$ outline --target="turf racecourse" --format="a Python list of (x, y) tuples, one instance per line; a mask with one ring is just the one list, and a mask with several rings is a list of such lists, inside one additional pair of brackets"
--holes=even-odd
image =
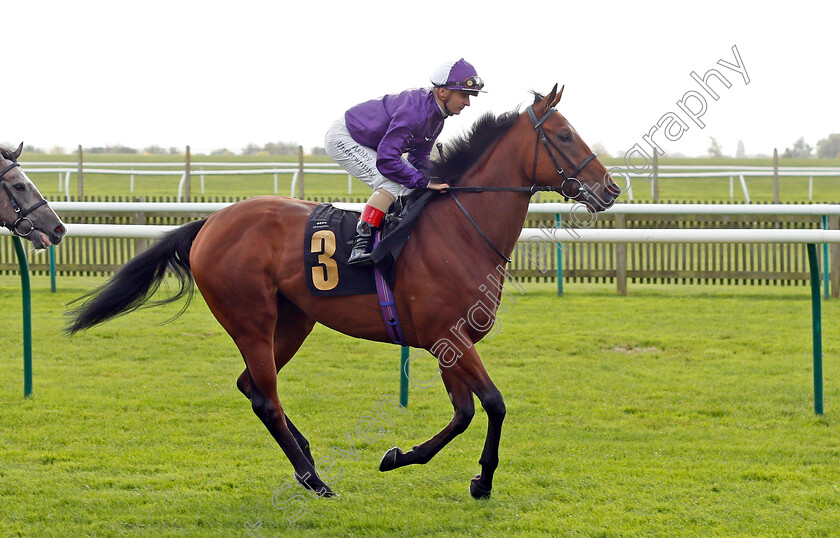
[[(813, 414), (809, 293), (807, 287), (631, 286), (629, 297), (617, 296), (612, 285), (569, 284), (560, 299), (551, 285), (529, 284), (501, 314), (495, 338), (478, 345), (486, 366), (505, 396), (508, 411), (492, 499), (475, 502), (468, 493), (486, 431), (486, 415), (479, 409), (470, 428), (428, 464), (381, 473), (376, 469), (383, 452), (395, 444), (406, 449), (436, 433), (451, 418), (451, 407), (440, 383), (427, 388), (411, 387), (409, 408), (368, 443), (357, 437), (356, 425), (383, 396), (398, 394), (397, 347), (348, 338), (319, 326), (279, 379), (283, 405), (311, 441), (316, 461), (333, 454), (332, 485), (341, 497), (329, 500), (309, 498), (301, 515), (302, 502), (286, 502), (303, 491), (293, 486), (291, 465), (233, 385), (243, 362), (198, 295), (184, 315), (169, 324), (159, 325), (178, 311), (178, 306), (140, 311), (69, 339), (61, 332), (65, 304), (102, 280), (60, 277), (55, 295), (44, 277), (33, 278), (34, 396), (23, 399), (19, 281), (15, 275), (0, 278), (0, 304), (6, 320), (0, 343), (0, 536), (356, 536), (675, 536), (830, 536), (840, 527), (840, 466), (838, 369), (840, 300), (823, 303), (826, 415)], [(431, 361), (415, 362), (417, 379), (432, 379)], [(340, 456), (330, 446), (356, 458)]]

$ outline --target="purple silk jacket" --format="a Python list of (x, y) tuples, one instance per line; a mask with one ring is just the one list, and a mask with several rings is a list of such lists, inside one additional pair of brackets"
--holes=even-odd
[[(356, 105), (345, 113), (346, 126), (353, 139), (360, 144), (377, 150), (376, 166), (380, 173), (387, 178), (412, 189), (426, 187), (429, 182), (421, 170), (428, 161), (434, 143), (442, 129), (446, 116), (438, 105), (430, 88), (421, 88), (388, 95)], [(402, 159), (403, 153), (407, 153), (410, 166)]]

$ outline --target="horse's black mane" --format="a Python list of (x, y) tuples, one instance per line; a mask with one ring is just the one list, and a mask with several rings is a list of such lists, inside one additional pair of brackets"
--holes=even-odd
[(430, 177), (438, 178), (452, 185), (457, 185), (461, 177), (471, 168), (490, 146), (498, 140), (511, 126), (519, 116), (519, 110), (517, 109), (496, 117), (491, 113), (486, 113), (478, 119), (467, 133), (448, 143), (443, 149), (443, 156), (436, 160), (431, 162), (429, 172)]

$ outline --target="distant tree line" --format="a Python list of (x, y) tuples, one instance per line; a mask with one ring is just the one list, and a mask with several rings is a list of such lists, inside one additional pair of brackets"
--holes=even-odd
[[(93, 147), (83, 148), (84, 153), (91, 154), (138, 154), (142, 152), (137, 149), (121, 145), (108, 145), (110, 146), (98, 147)], [(165, 154), (167, 151), (157, 146), (151, 146), (144, 149), (142, 153), (159, 154)], [(178, 148), (170, 148), (169, 153), (177, 154), (181, 152)]]
[[(297, 155), (299, 150), (299, 144), (292, 142), (274, 142), (265, 144), (261, 147), (256, 144), (250, 144), (243, 149), (241, 155), (267, 155), (288, 156)], [(312, 149), (312, 155), (327, 155), (323, 147), (316, 147)]]
[(805, 142), (804, 137), (800, 137), (792, 146), (786, 149), (782, 156), (788, 158), (840, 158), (840, 134), (834, 133), (823, 139), (817, 141), (816, 153), (814, 153), (814, 148)]
[[(785, 149), (781, 156), (783, 158), (823, 158), (827, 159), (840, 158), (840, 134), (834, 133), (817, 142), (816, 149), (805, 141), (804, 137), (801, 137), (794, 142), (792, 146)], [(710, 137), (710, 145), (706, 153), (711, 157), (724, 157), (722, 147), (714, 137)], [(743, 141), (739, 140), (735, 158), (741, 158), (746, 156)]]
[[(85, 154), (148, 154), (153, 155), (168, 154), (175, 155), (184, 153), (184, 147), (172, 147), (166, 148), (156, 145), (151, 145), (140, 150), (119, 144), (113, 145), (82, 148)], [(239, 155), (269, 155), (286, 156), (297, 155), (299, 144), (292, 142), (278, 142), (276, 143), (268, 143), (261, 146), (252, 143), (241, 150)], [(55, 146), (47, 150), (31, 145), (25, 145), (23, 151), (28, 154), (33, 153), (45, 153), (57, 155), (72, 153), (59, 146)], [(210, 155), (236, 155), (237, 153), (226, 148), (211, 150)], [(324, 147), (314, 147), (310, 149), (312, 155), (327, 155)], [(0, 144), (6, 147), (13, 147), (11, 143)]]
[(242, 151), (242, 155), (253, 155), (262, 154), (286, 156), (298, 154), (298, 144), (289, 142), (270, 142), (261, 147), (252, 143), (247, 145)]
[[(840, 133), (833, 133), (818, 141), (815, 148), (806, 142), (803, 136), (798, 139), (780, 155), (784, 158), (840, 158)], [(163, 148), (157, 145), (151, 145), (141, 150), (117, 144), (100, 147), (89, 147), (82, 150), (88, 154), (180, 154), (184, 152), (184, 148), (176, 147)], [(261, 145), (250, 143), (238, 153), (246, 156), (259, 155), (293, 156), (298, 154), (298, 144), (293, 142), (272, 142)], [(24, 153), (31, 153), (67, 154), (63, 148), (56, 146), (46, 150), (30, 145), (24, 145)], [(711, 157), (724, 157), (722, 147), (718, 141), (710, 136), (710, 145), (706, 153)], [(237, 153), (226, 148), (211, 150), (211, 155), (236, 155)], [(746, 156), (744, 149), (743, 141), (739, 141), (735, 158), (741, 158)], [(321, 147), (312, 147), (310, 155), (326, 155), (325, 149)], [(609, 155), (604, 147), (598, 143), (598, 154), (604, 156)], [(7, 143), (2, 145), (6, 147), (14, 146)]]
[[(814, 147), (806, 143), (804, 137), (800, 137), (791, 147), (786, 148), (780, 156), (784, 158), (803, 158), (840, 159), (840, 134), (834, 133), (817, 142), (816, 152)], [(707, 156), (711, 158), (727, 158), (732, 156), (724, 153), (724, 149), (721, 143), (714, 138), (709, 136), (709, 146), (706, 151)], [(739, 159), (746, 158), (770, 158), (767, 154), (756, 154), (746, 155), (744, 141), (739, 139), (734, 157)], [(669, 153), (668, 156), (683, 158), (687, 156), (680, 153)], [(598, 143), (594, 143), (593, 148), (597, 147), (603, 150), (603, 146)], [(604, 155), (603, 151), (595, 151), (599, 155)]]

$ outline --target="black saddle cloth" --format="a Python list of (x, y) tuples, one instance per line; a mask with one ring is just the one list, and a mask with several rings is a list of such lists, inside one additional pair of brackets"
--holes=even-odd
[[(328, 203), (324, 203), (317, 206), (308, 219), (304, 236), (304, 263), (309, 291), (314, 296), (337, 296), (376, 293), (373, 266), (349, 266), (346, 262), (349, 257), (359, 216), (358, 212), (339, 209)], [(372, 253), (372, 259), (393, 291), (395, 264), (423, 207), (437, 193), (430, 191), (416, 192), (395, 204), (397, 212), (388, 214), (383, 223), (381, 238)]]

